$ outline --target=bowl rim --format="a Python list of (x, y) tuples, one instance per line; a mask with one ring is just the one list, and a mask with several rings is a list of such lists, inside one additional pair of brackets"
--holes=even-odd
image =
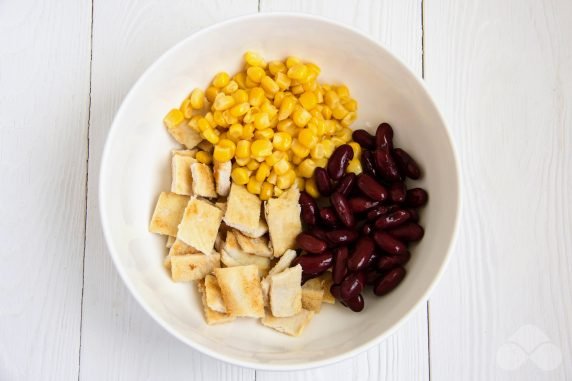
[[(159, 325), (173, 336), (190, 347), (213, 358), (235, 365), (248, 368), (271, 371), (289, 371), (310, 369), (333, 364), (353, 357), (379, 343), (391, 335), (410, 318), (412, 314), (418, 310), (422, 304), (428, 301), (430, 295), (441, 278), (450, 260), (458, 236), (461, 208), (461, 180), (459, 170), (459, 159), (450, 131), (444, 118), (424, 82), (398, 57), (380, 43), (365, 33), (343, 23), (321, 16), (305, 13), (279, 11), (250, 14), (230, 18), (200, 29), (192, 33), (162, 53), (143, 73), (131, 87), (116, 112), (108, 132), (105, 142), (100, 163), (98, 194), (99, 215), (105, 242), (115, 267), (124, 283), (138, 303)], [(196, 38), (225, 27), (230, 24), (241, 23), (256, 18), (270, 18), (274, 17), (295, 19), (304, 19), (331, 25), (363, 38), (374, 44), (395, 60), (398, 65), (409, 74), (420, 87), (429, 101), (429, 105), (434, 109), (439, 120), (445, 128), (445, 135), (452, 152), (454, 172), (457, 192), (453, 230), (445, 257), (429, 286), (408, 311), (384, 332), (378, 335), (348, 351), (324, 359), (285, 364), (270, 364), (240, 359), (218, 352), (185, 337), (172, 328), (148, 306), (119, 263), (118, 256), (111, 239), (103, 194), (106, 182), (110, 142), (118, 129), (117, 120), (122, 113), (128, 101), (139, 88), (144, 80), (169, 56), (176, 53), (181, 46)]]

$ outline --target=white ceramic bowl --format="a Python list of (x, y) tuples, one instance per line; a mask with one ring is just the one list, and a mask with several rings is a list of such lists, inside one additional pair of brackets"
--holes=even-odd
[[(199, 31), (167, 51), (146, 71), (129, 92), (116, 116), (108, 136), (102, 160), (99, 191), (101, 219), (108, 246), (119, 273), (139, 303), (161, 326), (188, 345), (216, 358), (247, 367), (275, 370), (301, 369), (327, 364), (347, 358), (375, 344), (393, 332), (426, 298), (445, 268), (455, 235), (459, 210), (459, 177), (454, 150), (443, 119), (421, 81), (390, 53), (370, 38), (344, 26), (321, 18), (297, 14), (260, 14), (233, 19)], [(239, 70), (245, 50), (259, 51), (268, 61), (294, 55), (314, 62), (322, 68), (321, 80), (331, 83), (345, 82), (359, 103), (359, 117), (353, 127), (373, 130), (380, 122), (387, 121), (394, 127), (396, 144), (410, 152), (422, 165), (425, 175), (417, 184), (428, 190), (431, 200), (421, 215), (426, 231), (425, 238), (414, 248), (406, 278), (397, 289), (383, 298), (367, 295), (365, 310), (355, 314), (340, 305), (325, 305), (299, 338), (288, 337), (263, 326), (255, 319), (240, 319), (230, 324), (211, 326), (205, 324), (195, 286), (173, 283), (161, 264), (165, 253), (165, 238), (148, 232), (148, 224), (159, 192), (170, 188), (170, 150), (177, 146), (161, 124), (164, 114), (183, 100), (194, 86), (205, 88), (214, 74), (220, 71), (233, 72)]]

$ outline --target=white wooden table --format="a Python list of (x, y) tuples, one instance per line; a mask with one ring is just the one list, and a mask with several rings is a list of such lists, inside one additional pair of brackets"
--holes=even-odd
[[(211, 1), (171, 0), (0, 0), (0, 380), (7, 380), (431, 380), (572, 380), (572, 0), (353, 0), (215, 0)], [(270, 11), (299, 11), (323, 15), (358, 28), (382, 42), (426, 82), (449, 123), (460, 156), (463, 181), (463, 209), (460, 234), (450, 266), (428, 303), (388, 340), (351, 360), (315, 370), (285, 373), (259, 372), (225, 364), (186, 347), (161, 329), (137, 304), (121, 282), (104, 245), (98, 214), (98, 170), (105, 136), (121, 100), (142, 71), (169, 47), (200, 28), (236, 15)]]

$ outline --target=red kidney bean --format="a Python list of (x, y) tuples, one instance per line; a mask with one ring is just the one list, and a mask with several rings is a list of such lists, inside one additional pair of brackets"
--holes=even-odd
[(377, 279), (381, 276), (381, 273), (375, 268), (368, 268), (365, 272), (366, 282), (365, 280), (366, 285), (373, 285)]
[(365, 273), (361, 272), (357, 273), (351, 273), (346, 276), (340, 284), (340, 294), (342, 300), (347, 300), (352, 298), (361, 293), (364, 287), (365, 283)]
[(389, 212), (389, 208), (386, 206), (380, 206), (376, 208), (371, 210), (367, 212), (366, 219), (369, 221), (373, 221), (386, 214)]
[(332, 285), (330, 288), (330, 292), (336, 299), (341, 300), (341, 288), (339, 284), (332, 284)]
[(399, 240), (407, 242), (418, 241), (422, 239), (424, 235), (424, 230), (421, 226), (416, 223), (410, 222), (397, 227), (393, 229), (387, 231), (390, 235)]
[(366, 269), (373, 268), (375, 268), (379, 257), (381, 256), (374, 251), (373, 255), (371, 256), (369, 260), (366, 264)]
[(316, 225), (318, 218), (318, 207), (316, 202), (314, 198), (304, 191), (301, 191), (299, 199), (299, 203), (301, 207), (301, 218), (303, 222), (309, 225)]
[(370, 235), (373, 231), (374, 230), (372, 225), (373, 224), (367, 223), (362, 226), (362, 230), (361, 230), (363, 235)]
[(392, 255), (398, 255), (407, 251), (406, 245), (402, 242), (396, 239), (392, 236), (386, 232), (376, 231), (373, 236), (376, 243), (383, 251)]
[(379, 176), (385, 180), (392, 182), (399, 181), (401, 180), (401, 175), (398, 168), (396, 163), (391, 154), (391, 151), (385, 150), (375, 150), (375, 163), (376, 163)]
[(310, 274), (319, 275), (324, 272), (329, 268), (330, 268), (333, 262), (333, 253), (329, 251), (326, 251), (320, 254), (313, 254), (301, 255), (295, 258), (292, 262), (292, 267), (300, 264), (302, 268), (303, 274)]
[(338, 183), (338, 185), (335, 191), (340, 193), (346, 197), (350, 194), (353, 189), (356, 182), (357, 178), (356, 174), (352, 173), (346, 173), (341, 179)]
[(347, 266), (350, 271), (360, 271), (366, 267), (371, 258), (374, 254), (375, 246), (374, 242), (368, 235), (359, 239), (355, 246), (355, 248), (348, 260)]
[(315, 169), (314, 176), (317, 188), (320, 194), (324, 196), (329, 196), (332, 191), (332, 187), (330, 179), (326, 170), (319, 167)]
[(388, 193), (386, 188), (378, 182), (370, 175), (363, 173), (358, 176), (357, 185), (361, 192), (368, 197), (376, 201), (383, 201), (388, 198)]
[(379, 296), (385, 295), (391, 291), (402, 281), (405, 276), (406, 272), (403, 267), (398, 267), (391, 270), (387, 273), (374, 284), (374, 293)]
[(337, 247), (334, 252), (334, 262), (332, 270), (332, 277), (333, 283), (338, 284), (342, 282), (344, 278), (347, 274), (347, 260), (349, 255), (349, 251), (347, 247)]
[(380, 229), (390, 229), (401, 225), (409, 220), (411, 216), (408, 211), (404, 210), (399, 210), (383, 216), (376, 220), (375, 224), (375, 228)]
[(331, 179), (336, 181), (340, 179), (344, 174), (347, 167), (349, 163), (353, 158), (354, 155), (352, 147), (346, 144), (344, 144), (335, 149), (328, 161), (327, 167), (327, 171)]
[(389, 151), (393, 149), (393, 141), (392, 143), (393, 135), (393, 130), (391, 126), (387, 123), (383, 123), (378, 126), (376, 131), (376, 135), (375, 140), (377, 149), (380, 149)]
[(370, 149), (374, 149), (375, 147), (376, 141), (375, 137), (365, 130), (361, 129), (357, 129), (359, 130), (354, 130), (352, 134), (352, 139), (364, 148)]
[(336, 192), (330, 196), (330, 201), (332, 206), (336, 212), (341, 222), (347, 227), (354, 228), (356, 221), (351, 211), (348, 200), (341, 194)]
[(355, 197), (348, 200), (350, 205), (350, 209), (351, 209), (353, 213), (361, 213), (379, 205), (379, 201), (374, 201), (364, 197)]
[(391, 184), (389, 188), (389, 197), (392, 202), (399, 204), (403, 203), (405, 201), (406, 191), (407, 190), (405, 184), (402, 182), (396, 182)]
[(333, 208), (331, 207), (325, 207), (320, 210), (320, 215), (322, 220), (325, 225), (332, 226), (336, 225), (338, 221), (336, 214)]
[(361, 161), (364, 172), (376, 178), (378, 177), (378, 175), (375, 163), (375, 157), (373, 152), (372, 151), (364, 150), (362, 153)]
[(355, 231), (346, 229), (337, 229), (339, 230), (334, 230), (326, 233), (326, 236), (331, 243), (335, 245), (348, 244), (355, 241), (359, 238), (359, 234)]
[(427, 203), (428, 199), (428, 194), (424, 189), (420, 188), (415, 188), (407, 191), (406, 196), (405, 205), (412, 207), (419, 207), (423, 206)]
[(384, 271), (392, 269), (396, 267), (401, 266), (408, 262), (411, 256), (410, 252), (406, 251), (405, 253), (399, 255), (393, 256), (382, 256), (377, 259), (377, 268)]
[(327, 241), (326, 230), (323, 229), (319, 227), (313, 227), (312, 229), (308, 231), (308, 233), (319, 239), (323, 241)]
[(340, 301), (341, 303), (349, 308), (353, 311), (355, 312), (359, 312), (363, 310), (364, 306), (364, 300), (363, 295), (359, 294), (354, 297), (350, 299)]
[(421, 174), (420, 168), (416, 162), (407, 152), (399, 148), (393, 150), (393, 155), (396, 161), (398, 166), (404, 174), (408, 177), (412, 179), (416, 179), (420, 178)]
[(314, 253), (316, 254), (324, 252), (327, 248), (327, 243), (324, 241), (308, 233), (301, 233), (297, 236), (296, 240), (298, 247), (310, 253)]
[(413, 208), (408, 208), (404, 210), (406, 210), (410, 213), (411, 217), (410, 220), (414, 222), (418, 222), (419, 220), (419, 215), (417, 210)]

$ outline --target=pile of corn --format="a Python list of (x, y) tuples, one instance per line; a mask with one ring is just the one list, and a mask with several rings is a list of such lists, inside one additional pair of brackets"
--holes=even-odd
[[(284, 61), (266, 62), (258, 53), (246, 52), (244, 69), (232, 77), (226, 72), (217, 73), (206, 91), (197, 88), (183, 101), (179, 109), (172, 109), (163, 120), (167, 126), (177, 125), (188, 118), (188, 125), (214, 146), (198, 152), (195, 159), (209, 165), (213, 160), (221, 162), (233, 160), (232, 181), (241, 185), (246, 185), (247, 190), (265, 200), (277, 196), (297, 182), (299, 189), (305, 190), (315, 197), (319, 197), (313, 175), (315, 168), (325, 167), (328, 159), (336, 147), (351, 141), (353, 131), (348, 127), (356, 120), (357, 103), (350, 95), (348, 88), (344, 85), (337, 86), (317, 83), (321, 68), (312, 63), (305, 63), (295, 57), (289, 57)], [(359, 145), (354, 143), (354, 159), (349, 163), (348, 172), (361, 173)]]

